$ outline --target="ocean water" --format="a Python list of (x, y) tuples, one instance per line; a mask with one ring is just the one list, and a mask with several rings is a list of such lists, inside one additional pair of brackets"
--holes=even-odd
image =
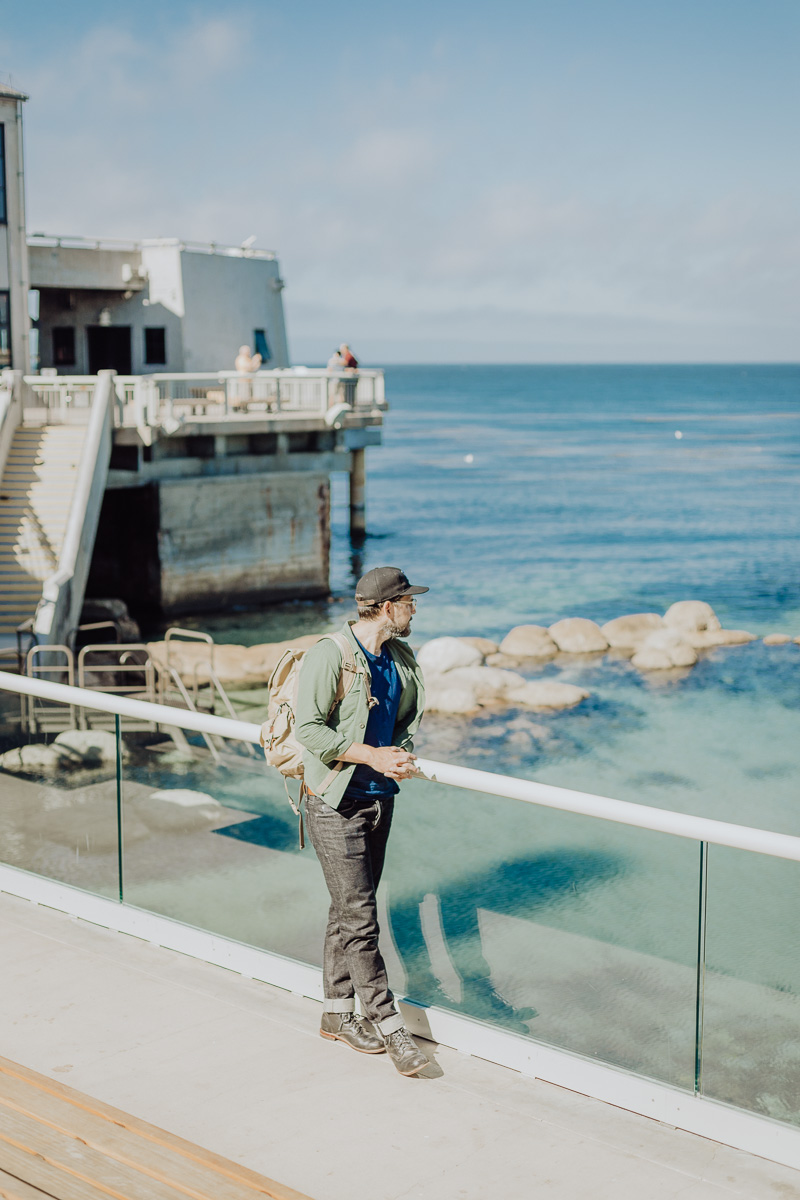
[[(362, 546), (352, 547), (348, 534), (346, 477), (333, 478), (332, 601), (203, 616), (194, 621), (222, 641), (259, 642), (337, 626), (351, 611), (354, 582), (362, 572), (382, 563), (396, 564), (432, 590), (420, 599), (411, 637), (414, 646), (441, 634), (480, 634), (499, 641), (512, 626), (583, 615), (600, 623), (631, 611), (663, 611), (676, 600), (695, 598), (710, 602), (726, 627), (800, 636), (800, 366), (412, 367), (387, 368), (386, 385), (390, 405), (382, 447), (368, 450), (368, 534)], [(428, 717), (421, 745), (426, 754), (623, 798), (800, 833), (796, 784), (800, 745), (800, 645), (769, 648), (758, 643), (708, 652), (691, 672), (642, 675), (624, 661), (563, 657), (537, 671), (588, 687), (591, 699), (572, 711), (536, 717), (533, 733), (517, 713), (490, 713), (473, 721)]]
[[(348, 537), (346, 480), (334, 480), (331, 601), (197, 618), (220, 641), (261, 642), (337, 626), (350, 612), (354, 580), (366, 569), (389, 562), (432, 589), (419, 603), (411, 644), (444, 634), (479, 634), (499, 640), (515, 624), (581, 616), (600, 621), (694, 597), (710, 602), (726, 627), (800, 635), (800, 367), (415, 367), (387, 368), (388, 413), (383, 447), (368, 451), (368, 537), (357, 547)], [(414, 781), (401, 790), (382, 891), (384, 943), (396, 990), (686, 1088), (694, 1073), (700, 846), (689, 841)], [(476, 719), (428, 715), (417, 749), (430, 757), (623, 799), (800, 835), (800, 645), (768, 647), (759, 642), (707, 652), (692, 670), (642, 674), (622, 658), (564, 656), (528, 672), (580, 683), (591, 697), (568, 711), (484, 710)], [(704, 1091), (778, 1119), (800, 1122), (796, 1048), (800, 1031), (800, 866), (712, 846), (709, 860)], [(256, 817), (218, 840), (238, 863), (210, 872), (141, 868), (137, 903), (318, 963), (326, 900), (312, 851), (299, 852), (282, 787), (253, 776), (178, 764), (165, 767), (161, 786), (195, 786)], [(243, 717), (263, 719), (264, 694), (241, 692), (234, 698)], [(140, 782), (152, 777), (152, 763), (132, 772)]]

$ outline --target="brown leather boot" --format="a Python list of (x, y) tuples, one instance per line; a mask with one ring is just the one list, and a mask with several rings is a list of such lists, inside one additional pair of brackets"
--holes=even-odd
[(329, 1040), (339, 1040), (361, 1053), (374, 1054), (384, 1053), (386, 1049), (383, 1039), (374, 1033), (370, 1024), (351, 1012), (343, 1013), (323, 1012), (319, 1036)]

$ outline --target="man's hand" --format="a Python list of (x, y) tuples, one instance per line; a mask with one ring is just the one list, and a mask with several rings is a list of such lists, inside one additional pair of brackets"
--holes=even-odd
[(377, 772), (398, 781), (410, 778), (416, 774), (415, 762), (416, 756), (397, 747), (374, 747), (361, 743), (353, 743), (340, 757), (345, 762), (368, 765)]
[(377, 747), (372, 749), (371, 759), (369, 765), (376, 771), (396, 781), (400, 781), (411, 777), (416, 773), (415, 762), (417, 757), (396, 747)]

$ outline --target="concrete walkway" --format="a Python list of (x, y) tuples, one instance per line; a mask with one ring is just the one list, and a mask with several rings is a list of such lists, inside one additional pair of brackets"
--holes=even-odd
[(318, 1038), (319, 1005), (280, 990), (3, 894), (0, 898), (0, 951), (2, 958), (0, 1054), (322, 1200), (527, 1200), (531, 1196), (575, 1200), (742, 1198), (749, 1200), (800, 1200), (800, 1173), (444, 1048), (425, 1045), (437, 1062), (429, 1078), (410, 1080), (399, 1077), (386, 1056), (364, 1057)]

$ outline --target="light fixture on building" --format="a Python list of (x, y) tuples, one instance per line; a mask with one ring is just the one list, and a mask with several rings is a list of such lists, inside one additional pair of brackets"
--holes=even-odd
[(107, 327), (111, 325), (111, 315), (110, 310), (105, 306), (100, 312), (98, 322), (100, 326)]

